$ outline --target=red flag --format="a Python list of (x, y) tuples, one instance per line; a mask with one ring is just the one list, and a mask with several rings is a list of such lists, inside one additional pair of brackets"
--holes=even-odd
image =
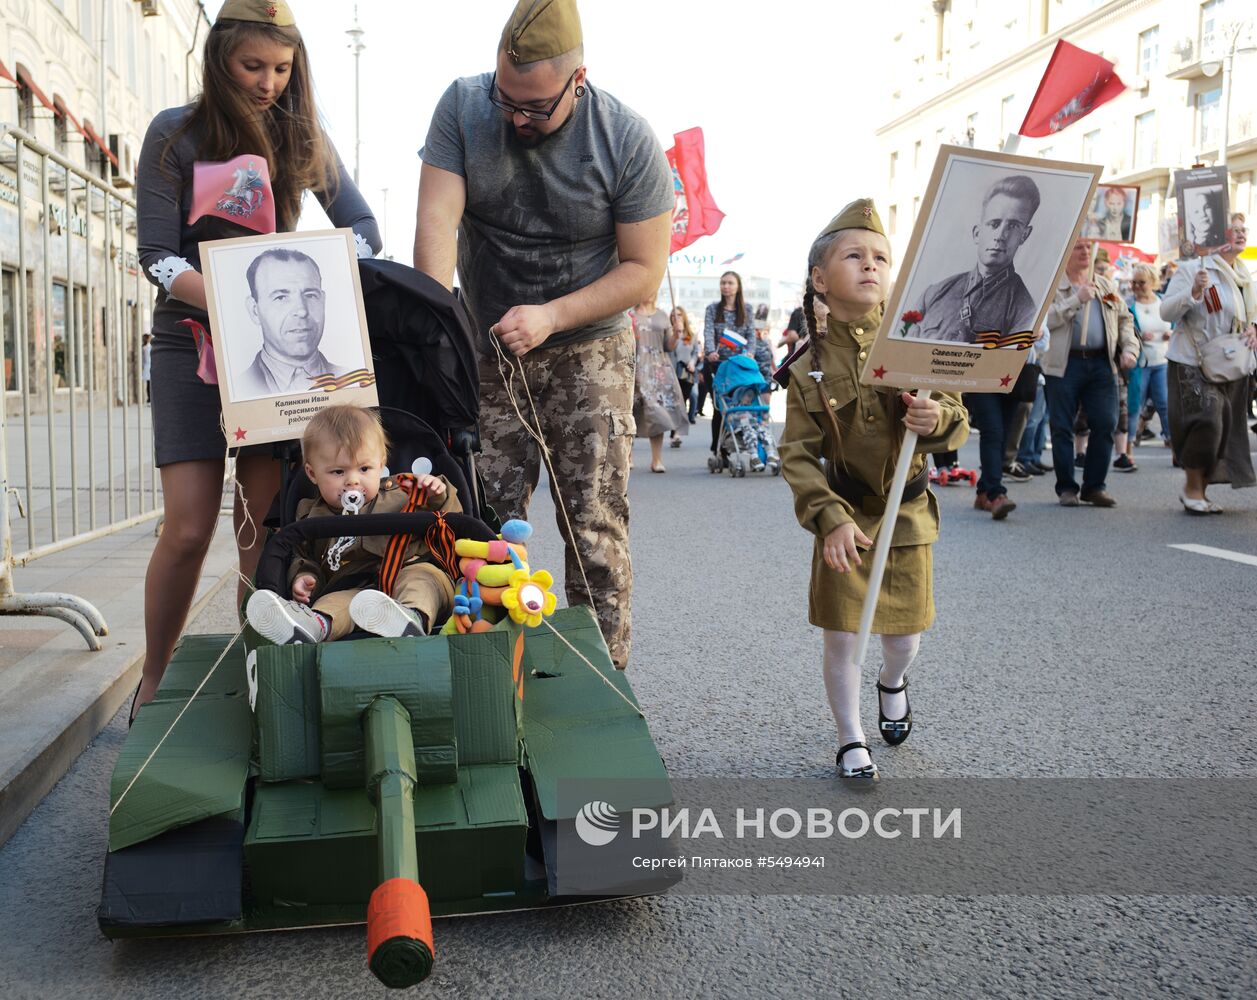
[(704, 157), (704, 142), (701, 128), (696, 127), (674, 135), (675, 146), (666, 153), (672, 171), (675, 197), (670, 253), (674, 253), (692, 243), (702, 236), (715, 234), (725, 216), (716, 205), (708, 188)]
[(198, 162), (194, 164), (193, 194), (188, 221), (189, 225), (206, 214), (223, 218), (260, 233), (267, 234), (276, 232), (276, 214), (267, 161), (263, 158), (248, 153), (226, 162)]
[(1053, 53), (1019, 132), (1023, 136), (1041, 137), (1053, 134), (1079, 120), (1100, 106), (1118, 96), (1126, 87), (1115, 73), (1113, 64), (1099, 56), (1060, 40)]

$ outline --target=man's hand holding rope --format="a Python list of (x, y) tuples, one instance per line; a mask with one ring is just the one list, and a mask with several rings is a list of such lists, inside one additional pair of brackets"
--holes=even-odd
[(557, 325), (553, 309), (549, 303), (537, 305), (521, 305), (513, 307), (490, 329), (490, 334), (498, 336), (504, 346), (516, 357), (520, 357), (543, 344), (556, 330)]

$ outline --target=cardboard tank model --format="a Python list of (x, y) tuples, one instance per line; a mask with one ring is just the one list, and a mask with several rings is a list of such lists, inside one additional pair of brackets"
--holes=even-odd
[[(369, 967), (389, 987), (410, 986), (426, 977), (435, 958), (431, 917), (518, 909), (564, 902), (560, 832), (573, 826), (577, 812), (558, 794), (563, 779), (644, 778), (639, 806), (664, 806), (672, 799), (664, 767), (624, 674), (615, 670), (590, 609), (555, 610), (549, 574), (531, 570), (519, 521), (494, 531), (492, 512), (481, 506), (474, 464), (478, 399), (470, 325), (459, 302), (426, 277), (390, 261), (362, 261), (361, 268), (382, 403), (403, 400), (417, 413), (380, 408), (390, 439), (389, 467), (407, 469), (424, 457), (457, 488), (467, 514), (406, 513), (292, 520), (297, 502), (311, 488), (301, 475), (287, 475), (255, 583), (286, 595), (286, 566), (298, 539), (353, 534), (411, 534), (452, 528), (462, 579), (454, 615), (442, 633), (418, 638), (353, 638), (314, 645), (271, 645), (253, 633), (184, 636), (153, 701), (140, 712), (115, 765), (99, 925), (109, 938), (219, 933), (367, 922)], [(617, 883), (618, 896), (660, 891), (668, 882), (645, 872), (638, 882)]]

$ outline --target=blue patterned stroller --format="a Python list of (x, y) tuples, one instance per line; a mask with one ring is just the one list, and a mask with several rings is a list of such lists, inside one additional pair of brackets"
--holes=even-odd
[(713, 381), (715, 404), (723, 419), (717, 446), (717, 454), (708, 458), (709, 471), (715, 474), (727, 467), (734, 478), (744, 477), (748, 471), (762, 471), (766, 469), (773, 475), (780, 474), (780, 458), (769, 420), (769, 406), (760, 401), (760, 395), (771, 391), (771, 386), (764, 378), (755, 360), (747, 355), (734, 355), (720, 365)]

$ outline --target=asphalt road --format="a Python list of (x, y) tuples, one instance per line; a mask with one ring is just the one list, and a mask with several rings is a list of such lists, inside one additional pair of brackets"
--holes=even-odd
[[(916, 730), (901, 748), (873, 747), (885, 777), (996, 776), (1256, 776), (1257, 710), (1252, 689), (1257, 567), (1170, 548), (1184, 542), (1257, 555), (1257, 491), (1213, 490), (1226, 516), (1190, 519), (1177, 504), (1179, 479), (1164, 448), (1137, 451), (1140, 472), (1110, 478), (1117, 509), (1060, 509), (1046, 479), (1011, 487), (1020, 508), (1001, 524), (972, 509), (971, 489), (940, 490), (945, 526), (935, 556), (938, 618), (911, 673)], [(1257, 995), (1257, 904), (1251, 896), (898, 897), (671, 896), (437, 923), (437, 967), (422, 991), (433, 997), (1103, 997), (1241, 998)], [(819, 633), (805, 623), (810, 541), (794, 522), (786, 483), (760, 475), (736, 481), (706, 472), (706, 424), (680, 450), (666, 452), (668, 475), (649, 474), (646, 441), (637, 442), (633, 480), (634, 648), (629, 674), (672, 775), (831, 778), (835, 738), (821, 684)], [(361, 928), (115, 944), (100, 937), (95, 921), (105, 841), (108, 777), (125, 732), (120, 714), (0, 853), (0, 998), (367, 997), (386, 993), (367, 973)], [(561, 565), (548, 497), (534, 510), (536, 564)], [(227, 593), (194, 626), (199, 632), (234, 629)], [(864, 706), (869, 734), (875, 727), (873, 646)]]

